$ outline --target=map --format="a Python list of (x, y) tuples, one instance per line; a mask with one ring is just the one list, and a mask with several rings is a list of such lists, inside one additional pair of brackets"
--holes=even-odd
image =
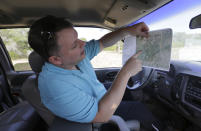
[(172, 39), (172, 30), (170, 29), (160, 29), (162, 30), (150, 31), (149, 33), (149, 37), (147, 38), (143, 38), (130, 36), (125, 39), (123, 50), (123, 61), (122, 59), (123, 65), (134, 53), (135, 55), (136, 51), (142, 50), (142, 52), (140, 56), (137, 58), (140, 59), (142, 61), (142, 65), (145, 67), (149, 67), (162, 70), (169, 70), (171, 53)]

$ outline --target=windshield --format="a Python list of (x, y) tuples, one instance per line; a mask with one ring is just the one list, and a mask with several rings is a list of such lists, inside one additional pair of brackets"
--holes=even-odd
[(184, 0), (175, 0), (167, 5), (148, 15), (136, 22), (138, 22), (143, 21), (148, 24), (150, 30), (155, 30), (163, 28), (172, 28), (173, 32), (173, 38), (171, 56), (171, 60), (180, 60), (197, 61), (201, 61), (201, 29), (196, 29), (190, 30), (189, 27), (190, 19), (199, 14), (201, 14), (201, 1), (199, 0), (195, 0), (187, 2), (184, 2)]

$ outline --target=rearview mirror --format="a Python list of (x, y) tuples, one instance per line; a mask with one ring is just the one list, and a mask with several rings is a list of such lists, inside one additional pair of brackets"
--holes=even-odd
[(193, 17), (190, 22), (189, 27), (190, 29), (201, 28), (201, 13), (200, 15)]

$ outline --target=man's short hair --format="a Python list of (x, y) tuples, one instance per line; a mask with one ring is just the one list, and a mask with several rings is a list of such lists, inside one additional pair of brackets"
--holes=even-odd
[(72, 23), (66, 20), (65, 18), (52, 16), (53, 15), (49, 15), (47, 16), (42, 18), (34, 22), (30, 28), (30, 30), (28, 36), (28, 42), (32, 49), (45, 59), (44, 60), (48, 62), (48, 58), (53, 55), (59, 50), (59, 45), (58, 47), (56, 33), (65, 28), (73, 27)]

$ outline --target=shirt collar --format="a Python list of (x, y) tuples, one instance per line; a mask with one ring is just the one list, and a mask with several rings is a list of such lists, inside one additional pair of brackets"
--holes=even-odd
[[(45, 62), (44, 67), (43, 65), (42, 71), (47, 70), (51, 72), (59, 73), (64, 74), (78, 74), (83, 73), (79, 70), (72, 70), (66, 69), (59, 67), (47, 62)], [(79, 67), (79, 64), (78, 65)]]

